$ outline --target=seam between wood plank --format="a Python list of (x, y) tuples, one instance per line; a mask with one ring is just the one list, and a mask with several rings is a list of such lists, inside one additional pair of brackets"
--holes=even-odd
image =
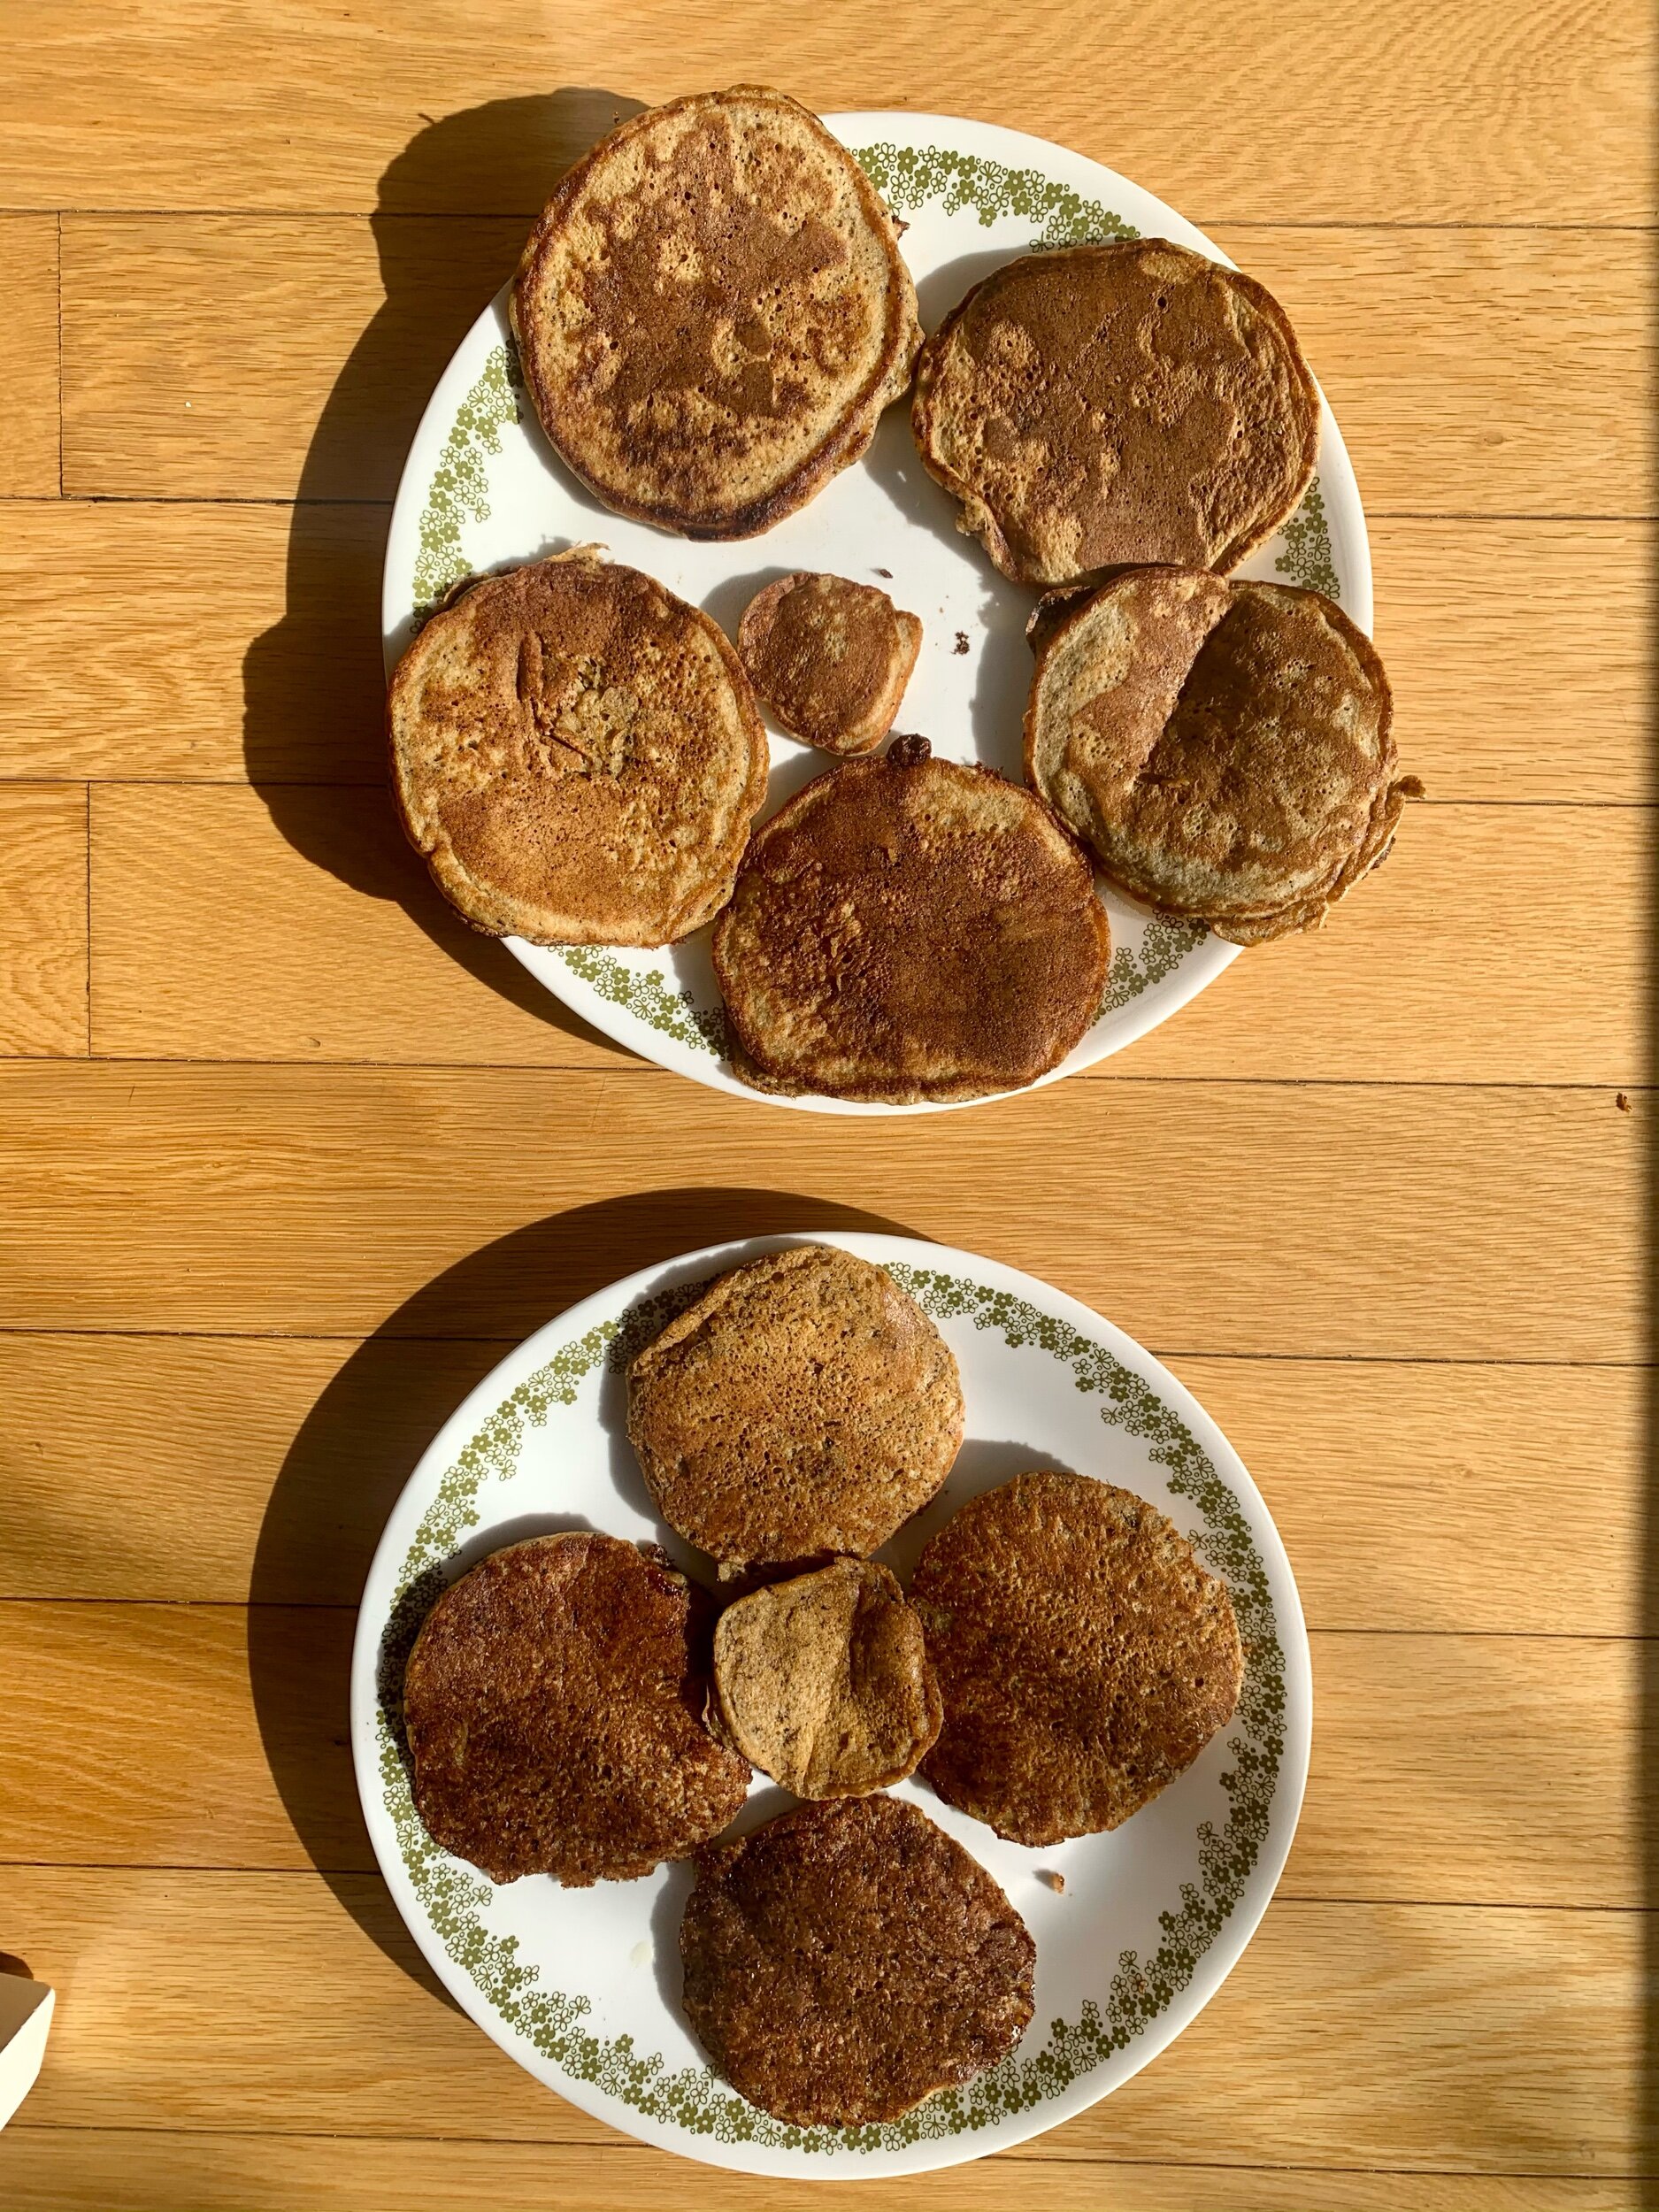
[(58, 429), (58, 495), (61, 500), (64, 492), (65, 469), (64, 375), (63, 371), (63, 249), (62, 211), (58, 211), (55, 221), (55, 282), (57, 343), (56, 369)]

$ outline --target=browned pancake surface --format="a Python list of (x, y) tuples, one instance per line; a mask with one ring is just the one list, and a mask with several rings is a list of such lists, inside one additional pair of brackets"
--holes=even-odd
[(801, 2125), (850, 2125), (894, 2120), (938, 2089), (966, 2083), (1016, 2047), (1034, 2013), (1035, 1943), (995, 1879), (916, 1807), (881, 1794), (808, 1808), (776, 1819), (738, 1841), (703, 1851), (680, 1931), (687, 2017), (717, 2068), (742, 2096), (779, 2118)]
[(832, 753), (850, 757), (872, 750), (890, 731), (921, 645), (922, 624), (879, 589), (828, 573), (796, 572), (769, 584), (751, 600), (742, 617), (737, 641), (740, 656), (757, 694), (785, 732)]

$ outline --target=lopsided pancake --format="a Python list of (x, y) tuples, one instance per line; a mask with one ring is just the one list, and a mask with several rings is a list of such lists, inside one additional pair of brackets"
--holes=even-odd
[(707, 1635), (686, 1578), (634, 1546), (599, 1533), (576, 1532), (532, 1540), (493, 1554), (442, 1594), (424, 1624), (407, 1663), (403, 1694), (417, 1809), (434, 1840), (501, 1883), (544, 1871), (571, 1887), (644, 1876), (661, 1862), (687, 1857), (733, 1818), (748, 1791), (748, 1763), (705, 1730)]
[(915, 615), (896, 609), (887, 594), (829, 573), (795, 572), (765, 587), (748, 603), (739, 628), (736, 645), (757, 695), (784, 732), (834, 755), (855, 756), (872, 750), (890, 731), (919, 651), (923, 626)]
[(1156, 1508), (1131, 1493), (1078, 1475), (1041, 1471), (1019, 1477), (966, 1503), (926, 1547), (910, 1589), (940, 1681), (946, 1723), (922, 1770), (943, 1798), (1018, 1843), (1040, 1847), (1118, 1826), (1188, 1766), (1234, 1711), (1243, 1669), (1239, 1635), (1226, 1585), (1198, 1565), (1192, 1545)]
[(804, 1808), (702, 1854), (680, 1929), (686, 2016), (716, 2067), (741, 2095), (779, 2118), (802, 2126), (866, 2124), (895, 2119), (939, 2089), (965, 2084), (1017, 2047), (1034, 2013), (1035, 1943), (995, 1878), (917, 1807), (881, 1794)]
[(767, 780), (767, 736), (734, 650), (712, 620), (641, 572), (582, 550), (482, 580), (426, 623), (397, 666), (388, 703), (393, 787), (405, 830), (447, 897), (476, 929), (548, 944), (664, 945), (689, 934), (725, 905)]
[(866, 450), (881, 410), (905, 389), (920, 337), (914, 292), (888, 212), (853, 157), (810, 111), (775, 90), (747, 86), (680, 99), (626, 120), (567, 173), (528, 241), (511, 294), (511, 311), (526, 385), (546, 434), (565, 461), (608, 507), (691, 537), (737, 539), (769, 528)]
[(733, 1573), (751, 1564), (803, 1562), (831, 1554), (865, 1555), (878, 1548), (942, 1485), (962, 1440), (964, 1410), (955, 1358), (929, 1318), (882, 1268), (831, 1246), (804, 1245), (755, 1261), (724, 1276), (635, 1357), (629, 1370), (627, 1428), (652, 1495), (668, 1524)]
[(1422, 795), (1417, 779), (1397, 777), (1389, 683), (1371, 643), (1334, 603), (1316, 592), (1252, 581), (1228, 582), (1202, 571), (1162, 568), (1131, 572), (1074, 599), (1035, 630), (1037, 661), (1025, 724), (1025, 770), (1030, 780), (1093, 849), (1106, 876), (1132, 896), (1164, 912), (1203, 921), (1220, 937), (1246, 944), (1319, 926), (1330, 907), (1386, 854), (1406, 798)]
[(1230, 571), (1294, 512), (1312, 475), (1322, 413), (1318, 393), (1284, 311), (1259, 283), (1162, 239), (1036, 252), (1008, 263), (972, 288), (927, 344), (918, 364), (912, 424), (927, 469), (963, 503), (960, 527), (979, 537), (999, 570), (1019, 584), (1055, 586), (1127, 563), (1171, 562)]
[(739, 1069), (762, 1087), (895, 1103), (969, 1099), (1026, 1085), (1058, 1064), (1095, 1020), (1107, 974), (1110, 934), (1086, 856), (1046, 804), (987, 770), (933, 759), (924, 740), (897, 739), (882, 759), (850, 763), (814, 780), (756, 834), (713, 942), (716, 970), (742, 1056)]

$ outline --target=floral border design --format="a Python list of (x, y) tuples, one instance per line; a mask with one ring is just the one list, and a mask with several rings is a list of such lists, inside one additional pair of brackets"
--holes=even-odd
[(521, 421), (522, 377), (516, 349), (510, 341), (493, 349), (480, 375), (457, 410), (428, 488), (419, 526), (419, 542), (412, 584), (418, 623), (426, 619), (447, 591), (469, 572), (460, 538), (463, 526), (488, 518), (486, 458), (501, 451), (501, 434), (506, 425)]
[(499, 1405), (446, 1471), (406, 1553), (382, 1653), (396, 1655), (396, 1684), (383, 1660), (379, 1735), (382, 1793), (406, 1871), (439, 1941), (502, 2020), (564, 2071), (648, 2118), (712, 2139), (825, 2155), (847, 2149), (867, 2154), (985, 2129), (1052, 2099), (1135, 2040), (1182, 1991), (1241, 1896), (1268, 1834), (1285, 1742), (1285, 1666), (1265, 1566), (1240, 1503), (1190, 1430), (1147, 1381), (1073, 1328), (1015, 1295), (938, 1271), (896, 1263), (888, 1271), (936, 1318), (963, 1317), (1015, 1347), (1035, 1346), (1069, 1371), (1075, 1388), (1101, 1398), (1101, 1420), (1148, 1443), (1174, 1494), (1191, 1502), (1200, 1521), (1192, 1540), (1230, 1586), (1246, 1655), (1242, 1689), (1228, 1747), (1236, 1763), (1221, 1779), (1231, 1802), (1225, 1824), (1199, 1825), (1199, 1880), (1180, 1885), (1179, 1905), (1158, 1915), (1163, 1937), (1151, 1957), (1122, 1952), (1103, 2001), (1085, 2001), (1074, 2023), (1056, 2018), (1041, 2051), (1015, 2053), (963, 2090), (942, 2092), (894, 2124), (843, 2129), (793, 2127), (746, 2103), (703, 2065), (670, 2071), (661, 2055), (641, 2053), (630, 2034), (607, 2040), (585, 2026), (592, 2000), (549, 1988), (517, 1955), (517, 1938), (493, 1933), (481, 1916), (493, 1887), (431, 1841), (416, 1814), (403, 1752), (397, 1698), (402, 1661), (457, 1543), (478, 1521), (477, 1493), (488, 1476), (511, 1476), (526, 1428), (544, 1423), (554, 1403), (572, 1404), (580, 1381), (603, 1360), (616, 1371), (703, 1286), (694, 1282), (658, 1294), (560, 1349)]
[(718, 1059), (729, 1056), (729, 1041), (725, 1005), (701, 1006), (686, 989), (675, 989), (657, 970), (632, 970), (610, 953), (595, 947), (568, 946), (554, 949), (567, 969), (603, 997), (687, 1048)]
[(1042, 226), (1034, 245), (1059, 246), (1134, 239), (1142, 234), (1115, 212), (1033, 169), (1012, 169), (995, 161), (944, 148), (905, 146), (885, 142), (849, 151), (895, 215), (937, 201), (948, 215), (972, 207), (984, 227), (1005, 217), (1020, 217)]
[(1284, 526), (1285, 550), (1275, 559), (1275, 572), (1288, 577), (1294, 585), (1318, 591), (1340, 604), (1341, 588), (1335, 570), (1333, 547), (1319, 478), (1315, 474), (1296, 512)]
[(1210, 933), (1203, 924), (1156, 914), (1148, 919), (1139, 951), (1118, 945), (1112, 953), (1098, 1019), (1130, 1003), (1154, 985), (1164, 980)]

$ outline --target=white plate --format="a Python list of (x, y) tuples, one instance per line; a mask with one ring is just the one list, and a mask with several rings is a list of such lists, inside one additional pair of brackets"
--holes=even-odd
[[(519, 392), (504, 288), (470, 331), (436, 387), (406, 460), (388, 538), (383, 583), (383, 628), (389, 670), (421, 614), (460, 576), (595, 540), (734, 629), (746, 601), (765, 582), (797, 568), (824, 569), (883, 586), (925, 623), (924, 647), (898, 718), (949, 758), (984, 762), (1021, 780), (1021, 723), (1031, 664), (1023, 631), (1035, 596), (1000, 577), (975, 543), (955, 530), (956, 503), (926, 474), (910, 438), (908, 404), (889, 408), (866, 458), (761, 539), (694, 544), (604, 511), (553, 455)], [(1166, 204), (1099, 164), (1027, 134), (953, 118), (881, 111), (826, 117), (908, 227), (902, 240), (928, 330), (988, 271), (1033, 246), (1127, 235), (1161, 235), (1225, 262), (1217, 248)], [(723, 1011), (705, 930), (667, 950), (539, 948), (512, 938), (507, 946), (546, 987), (592, 1025), (641, 1056), (717, 1088), (756, 1100), (725, 1058)], [(1168, 1018), (1231, 964), (1238, 950), (1199, 928), (1155, 918), (1102, 886), (1115, 951), (1101, 1015), (1080, 1043), (1043, 1083), (1090, 1066)], [(1370, 553), (1356, 484), (1337, 425), (1325, 407), (1316, 478), (1297, 517), (1238, 572), (1317, 586), (1369, 632), (1372, 615)], [(824, 756), (773, 732), (768, 813), (828, 763)], [(938, 1105), (889, 1106), (810, 1096), (769, 1102), (843, 1114), (922, 1113)]]
[[(844, 2177), (943, 2167), (1020, 2142), (1087, 2107), (1139, 2070), (1194, 2017), (1238, 1959), (1268, 1903), (1291, 1845), (1306, 1777), (1312, 1706), (1308, 1646), (1295, 1585), (1270, 1515), (1234, 1452), (1188, 1393), (1148, 1353), (1087, 1308), (1018, 1271), (962, 1252), (896, 1236), (767, 1238), (708, 1249), (638, 1273), (580, 1304), (528, 1340), (473, 1392), (426, 1451), (388, 1520), (365, 1588), (353, 1660), (351, 1738), (368, 1832), (394, 1899), (428, 1961), (469, 2015), (535, 2077), (586, 2110), (641, 2139), (740, 2171)], [(661, 1543), (693, 1573), (708, 1567), (656, 1518), (624, 1430), (626, 1361), (696, 1285), (743, 1259), (806, 1240), (835, 1244), (889, 1267), (933, 1315), (959, 1360), (966, 1404), (966, 1441), (943, 1492), (881, 1555), (906, 1578), (923, 1542), (967, 1498), (1033, 1466), (1062, 1466), (1133, 1489), (1171, 1514), (1231, 1587), (1247, 1658), (1236, 1717), (1186, 1773), (1118, 1832), (1037, 1851), (1005, 1842), (913, 1780), (899, 1786), (998, 1878), (1037, 1939), (1036, 2016), (1017, 2052), (966, 2089), (938, 2095), (895, 2124), (841, 2131), (785, 2126), (738, 2098), (710, 2072), (679, 2009), (678, 1930), (690, 1867), (572, 1892), (537, 1876), (500, 1888), (434, 1845), (419, 1824), (380, 1690), (401, 1680), (402, 1655), (438, 1587), (485, 1554), (530, 1534), (575, 1525)], [(757, 1777), (741, 1824), (751, 1825), (796, 1801)], [(1039, 1877), (1062, 1871), (1063, 1894)]]

